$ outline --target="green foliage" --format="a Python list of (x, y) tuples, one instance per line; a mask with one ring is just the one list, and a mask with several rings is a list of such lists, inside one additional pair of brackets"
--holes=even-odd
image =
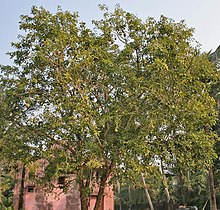
[(215, 133), (210, 129), (216, 122), (217, 114), (215, 110), (215, 101), (209, 94), (211, 85), (216, 83), (218, 76), (206, 55), (200, 53), (192, 37), (193, 30), (187, 28), (183, 21), (178, 23), (161, 15), (159, 22), (152, 18), (142, 21), (134, 15), (117, 7), (111, 14), (105, 6), (100, 6), (104, 14), (102, 20), (93, 22), (96, 30), (90, 30), (84, 22), (79, 22), (77, 13), (63, 12), (60, 8), (55, 15), (42, 8), (33, 7), (30, 15), (22, 15), (19, 28), (25, 33), (19, 36), (19, 41), (12, 44), (16, 51), (9, 53), (16, 67), (2, 67), (2, 85), (13, 109), (11, 112), (14, 119), (12, 124), (13, 134), (13, 139), (6, 139), (14, 149), (6, 152), (16, 158), (28, 162), (42, 158), (46, 160), (45, 177), (49, 180), (62, 174), (75, 173), (82, 195), (86, 194), (89, 182), (93, 180), (98, 171), (101, 178), (100, 184), (105, 185), (108, 179), (123, 175), (133, 178), (143, 171), (148, 171), (152, 163), (158, 158), (165, 164), (173, 164), (178, 168), (193, 170), (207, 166), (211, 163), (214, 156), (213, 145), (216, 139)]
[[(129, 187), (127, 186), (123, 186), (125, 187), (122, 187), (120, 195), (118, 195), (116, 191), (115, 196), (115, 208), (116, 210), (120, 209), (119, 206), (119, 202), (121, 202), (122, 208), (123, 209), (129, 209), (130, 206), (133, 209), (143, 209), (147, 207), (148, 207), (148, 205), (146, 201), (145, 194), (144, 190), (140, 188), (136, 188), (132, 187), (130, 189), (130, 193), (129, 191)], [(130, 198), (129, 196), (130, 194)]]
[(9, 164), (5, 163), (3, 164), (1, 164), (1, 168), (0, 187), (0, 191), (1, 201), (0, 206), (2, 210), (5, 209), (5, 210), (8, 209), (8, 210), (13, 209), (13, 195), (14, 181), (13, 177), (12, 168), (9, 167)]

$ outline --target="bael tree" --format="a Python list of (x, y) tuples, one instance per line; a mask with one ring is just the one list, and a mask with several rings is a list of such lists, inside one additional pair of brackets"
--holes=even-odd
[(183, 22), (177, 23), (163, 16), (157, 21), (152, 18), (142, 21), (133, 14), (124, 11), (118, 6), (111, 14), (105, 6), (99, 6), (105, 15), (101, 21), (94, 21), (95, 30), (89, 29), (84, 22), (79, 22), (77, 13), (63, 12), (60, 8), (54, 15), (43, 8), (32, 7), (31, 15), (21, 15), (20, 28), (24, 33), (18, 37), (18, 42), (13, 43), (14, 52), (9, 53), (14, 62), (14, 67), (7, 66), (1, 68), (5, 93), (11, 99), (11, 106), (15, 108), (13, 125), (18, 132), (12, 140), (12, 144), (16, 149), (13, 154), (19, 156), (19, 151), (23, 152), (20, 159), (24, 161), (36, 160), (42, 158), (48, 162), (45, 171), (45, 181), (49, 182), (61, 174), (74, 173), (79, 188), (81, 205), (81, 210), (87, 210), (92, 183), (100, 186), (94, 210), (98, 210), (100, 205), (105, 186), (119, 175), (124, 174), (131, 178), (147, 170), (149, 165), (159, 158), (165, 165), (171, 162), (178, 163), (178, 167), (191, 168), (201, 165), (209, 165), (214, 155), (213, 146), (215, 135), (212, 131), (206, 132), (216, 121), (215, 101), (209, 94), (210, 86), (217, 81), (217, 74), (208, 60), (206, 55), (201, 54), (192, 37), (193, 30), (187, 28)]

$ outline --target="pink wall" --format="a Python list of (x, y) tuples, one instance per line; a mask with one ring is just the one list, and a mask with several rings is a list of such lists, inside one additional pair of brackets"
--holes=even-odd
[[(42, 189), (38, 188), (34, 185), (26, 182), (24, 186), (25, 188), (23, 197), (24, 201), (24, 210), (80, 210), (80, 199), (79, 192), (77, 188), (74, 184), (65, 193), (60, 189), (58, 185), (51, 193), (46, 193)], [(100, 210), (114, 210), (114, 196), (112, 186), (106, 187), (104, 192), (102, 204)], [(18, 181), (14, 189), (14, 209), (17, 210), (18, 208), (18, 202), (20, 190), (21, 183), (22, 182)], [(94, 187), (93, 193), (91, 194), (90, 201), (89, 210), (93, 210), (96, 200), (98, 189), (97, 187)], [(20, 170), (17, 177), (18, 180), (21, 180), (21, 170)]]
[[(77, 189), (69, 191), (65, 193), (58, 189), (54, 190), (53, 193), (47, 193), (47, 194), (42, 191), (35, 189), (35, 191), (33, 192), (28, 192), (28, 185), (25, 189), (24, 198), (24, 210), (80, 210), (80, 206), (79, 193)], [(113, 210), (114, 208), (114, 197), (113, 192), (111, 187), (106, 187), (103, 197), (102, 206), (101, 204), (100, 210)], [(90, 200), (89, 210), (93, 210), (94, 206), (95, 206), (96, 198), (97, 194), (96, 193), (92, 193)]]

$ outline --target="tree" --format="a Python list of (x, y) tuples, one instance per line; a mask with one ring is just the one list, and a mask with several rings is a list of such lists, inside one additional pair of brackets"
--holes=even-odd
[(12, 208), (13, 204), (13, 189), (15, 181), (15, 170), (16, 157), (12, 155), (11, 150), (12, 152), (15, 147), (13, 145), (13, 136), (16, 135), (16, 131), (14, 129), (14, 122), (16, 121), (14, 118), (14, 114), (13, 114), (15, 110), (10, 106), (11, 104), (11, 98), (7, 98), (3, 87), (1, 83), (0, 88), (0, 160), (1, 158), (0, 165), (0, 205), (1, 209)]
[[(217, 176), (219, 169), (218, 158), (216, 158), (214, 162), (214, 167), (211, 167), (209, 173), (209, 178), (208, 176), (209, 183), (210, 201), (210, 209), (214, 209), (213, 210), (217, 209), (216, 198), (216, 187), (218, 184), (218, 174)], [(218, 120), (213, 128), (218, 134), (218, 137), (220, 133), (219, 118), (219, 107), (220, 109), (219, 91), (220, 86), (219, 81), (217, 84), (213, 85), (211, 93), (215, 99), (217, 104), (216, 109), (217, 107), (218, 113)], [(209, 53), (209, 58), (215, 65), (216, 72), (217, 71), (218, 71), (220, 66), (219, 59), (220, 46), (218, 46), (218, 47), (215, 51), (211, 53), (211, 50)], [(219, 157), (219, 142), (216, 142), (215, 147), (214, 147), (218, 157)]]
[(17, 42), (12, 44), (15, 49), (10, 55), (14, 62), (15, 67), (6, 66), (1, 68), (6, 95), (11, 99), (15, 121), (12, 127), (16, 127), (17, 133), (13, 140), (13, 146), (19, 148), (12, 153), (24, 161), (43, 158), (48, 161), (44, 177), (47, 183), (61, 174), (74, 173), (79, 187), (82, 210), (88, 209), (88, 202), (92, 184), (98, 184), (99, 192), (94, 210), (98, 210), (101, 201), (105, 186), (120, 174), (126, 174), (130, 178), (147, 170), (148, 166), (158, 158), (162, 160), (164, 165), (171, 162), (185, 168), (193, 168), (210, 164), (214, 155), (213, 146), (215, 135), (213, 131), (206, 133), (205, 128), (211, 128), (216, 120), (215, 101), (209, 94), (211, 85), (217, 81), (217, 74), (214, 70), (206, 55), (200, 53), (192, 38), (193, 30), (187, 28), (183, 21), (177, 23), (163, 16), (157, 21), (152, 18), (142, 21), (133, 14), (124, 11), (118, 6), (111, 14), (105, 6), (100, 6), (105, 18), (99, 21), (94, 21), (95, 30), (88, 29), (85, 23), (78, 21), (78, 13), (64, 12), (59, 8), (55, 15), (42, 8), (33, 7), (30, 15), (22, 15), (19, 28), (24, 31)]

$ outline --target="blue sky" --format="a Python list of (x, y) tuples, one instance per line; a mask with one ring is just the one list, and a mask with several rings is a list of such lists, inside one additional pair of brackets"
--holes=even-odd
[(10, 60), (5, 54), (6, 52), (14, 50), (10, 47), (10, 43), (17, 40), (17, 35), (20, 33), (18, 28), (19, 16), (23, 14), (30, 14), (31, 7), (34, 5), (38, 6), (42, 6), (52, 12), (56, 12), (58, 4), (63, 10), (78, 11), (81, 19), (89, 24), (93, 19), (100, 19), (102, 15), (98, 8), (98, 4), (106, 4), (112, 11), (115, 4), (119, 4), (124, 10), (132, 12), (141, 18), (145, 19), (150, 16), (158, 19), (162, 15), (164, 15), (175, 20), (176, 21), (185, 20), (188, 27), (192, 27), (195, 28), (195, 38), (202, 46), (203, 51), (215, 50), (220, 44), (220, 0), (0, 0), (0, 64), (11, 64)]

